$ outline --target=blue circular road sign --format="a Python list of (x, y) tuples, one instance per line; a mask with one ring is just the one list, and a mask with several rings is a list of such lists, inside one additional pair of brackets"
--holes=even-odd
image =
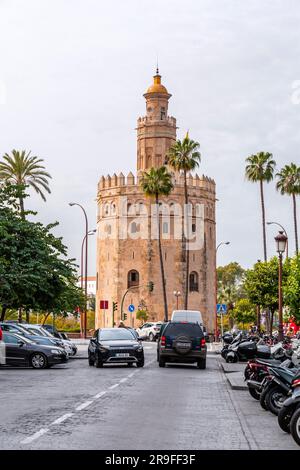
[(135, 309), (134, 305), (130, 304), (132, 305), (129, 305), (128, 310), (130, 312), (134, 312)]

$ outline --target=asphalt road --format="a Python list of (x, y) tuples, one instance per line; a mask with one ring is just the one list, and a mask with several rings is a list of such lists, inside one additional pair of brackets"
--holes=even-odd
[(250, 397), (247, 391), (232, 391), (218, 365), (217, 356), (209, 352), (207, 370), (200, 370), (193, 366), (174, 365), (160, 369), (156, 362), (156, 343), (144, 343), (146, 359), (144, 368), (113, 366), (98, 369), (88, 366), (87, 360), (71, 359), (68, 364), (41, 371), (20, 368), (0, 369), (0, 449), (147, 449), (151, 450), (174, 449), (190, 450), (195, 449), (299, 449), (290, 436), (282, 432), (277, 424), (277, 418), (261, 409), (258, 403)]

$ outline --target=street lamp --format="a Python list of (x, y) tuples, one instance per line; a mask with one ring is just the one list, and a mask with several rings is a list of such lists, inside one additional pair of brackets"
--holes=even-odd
[(85, 220), (85, 301), (84, 322), (84, 338), (86, 338), (86, 334), (87, 314), (87, 283), (88, 263), (88, 231), (89, 233), (88, 225), (88, 221), (87, 214), (85, 210), (82, 205), (78, 203), (70, 202), (69, 204), (71, 207), (76, 206), (80, 207), (84, 214)]
[(275, 238), (276, 246), (279, 258), (279, 271), (278, 294), (278, 308), (279, 318), (278, 333), (278, 337), (279, 341), (283, 341), (283, 306), (282, 283), (282, 256), (286, 249), (286, 245), (288, 240), (287, 236), (284, 233), (284, 231), (279, 231), (278, 235)]
[[(83, 291), (83, 268), (84, 250), (84, 246), (86, 241), (87, 235), (90, 236), (94, 235), (97, 231), (96, 229), (92, 229), (94, 230), (90, 230), (83, 238), (81, 248), (81, 264), (80, 262), (81, 268), (81, 276), (80, 274), (81, 282), (81, 288)], [(86, 335), (85, 330), (86, 332), (87, 326), (87, 316), (86, 314), (83, 322), (81, 318), (81, 330), (83, 333), (83, 335)], [(85, 279), (86, 284), (87, 283), (87, 279)], [(86, 297), (87, 295), (87, 290), (86, 292)]]
[(218, 301), (217, 300), (217, 290), (218, 286), (217, 273), (217, 253), (220, 246), (224, 245), (228, 245), (231, 243), (228, 241), (224, 242), (220, 242), (216, 248), (216, 257), (215, 270), (216, 274), (215, 285), (215, 341), (217, 341), (218, 325), (217, 306)]
[(181, 296), (181, 292), (179, 291), (174, 290), (173, 293), (176, 298), (176, 307), (177, 311), (179, 307), (179, 297)]
[(286, 258), (288, 258), (288, 237), (287, 233), (285, 229), (280, 223), (274, 222), (267, 222), (267, 225), (275, 225), (280, 227), (284, 233), (287, 238), (286, 247)]

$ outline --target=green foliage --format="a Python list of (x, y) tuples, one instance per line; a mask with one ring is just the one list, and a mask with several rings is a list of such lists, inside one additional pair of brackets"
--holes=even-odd
[(298, 167), (293, 163), (289, 164), (291, 165), (286, 165), (282, 168), (280, 172), (277, 173), (278, 180), (276, 185), (276, 189), (283, 195), (287, 194), (288, 195), (294, 195), (292, 194), (299, 195), (300, 193), (300, 167)]
[(219, 266), (217, 269), (218, 297), (218, 301), (226, 303), (228, 302), (232, 303), (243, 296), (243, 285), (242, 283), (245, 271), (237, 262), (232, 262), (227, 265), (223, 266)]
[(138, 311), (137, 309), (136, 316), (137, 320), (141, 320), (144, 324), (148, 319), (148, 311), (145, 309), (139, 309)]
[(236, 322), (244, 324), (255, 323), (256, 321), (256, 306), (252, 304), (249, 300), (250, 299), (240, 299), (235, 303), (233, 313), (233, 317)]
[(141, 179), (141, 188), (145, 195), (158, 199), (159, 196), (164, 195), (169, 195), (173, 188), (172, 180), (171, 175), (167, 170), (168, 169), (164, 166), (157, 168), (152, 168), (147, 172), (143, 172)]
[(28, 222), (16, 211), (18, 194), (20, 190), (20, 186), (7, 185), (0, 185), (0, 192), (0, 303), (2, 307), (16, 309), (20, 308), (54, 312), (58, 314), (65, 312), (71, 312), (78, 306), (83, 305), (83, 296), (80, 289), (76, 287), (75, 267), (74, 260), (67, 259), (67, 249), (63, 244), (61, 238), (56, 238), (50, 231), (58, 224), (56, 223), (44, 226), (40, 223)]
[(300, 254), (292, 259), (288, 260), (285, 264), (288, 270), (288, 272), (285, 284), (283, 288), (284, 299), (284, 303), (289, 309), (289, 313), (295, 317), (299, 324), (300, 320)]
[(201, 155), (199, 151), (200, 145), (199, 143), (190, 139), (187, 133), (182, 141), (178, 140), (173, 144), (169, 150), (166, 160), (171, 167), (177, 171), (184, 171), (185, 173), (194, 170), (198, 167), (201, 160)]
[(245, 174), (247, 179), (252, 182), (258, 182), (262, 181), (269, 182), (273, 180), (276, 163), (273, 159), (273, 155), (268, 152), (260, 152), (250, 156), (246, 160), (247, 166), (246, 164), (246, 169)]

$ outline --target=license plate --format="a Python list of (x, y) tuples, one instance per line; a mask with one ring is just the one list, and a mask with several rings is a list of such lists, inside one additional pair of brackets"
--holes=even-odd
[(188, 343), (178, 342), (177, 345), (178, 346), (182, 348), (189, 348), (190, 346), (190, 344)]
[(118, 353), (117, 352), (116, 357), (128, 357), (131, 355), (128, 353)]

